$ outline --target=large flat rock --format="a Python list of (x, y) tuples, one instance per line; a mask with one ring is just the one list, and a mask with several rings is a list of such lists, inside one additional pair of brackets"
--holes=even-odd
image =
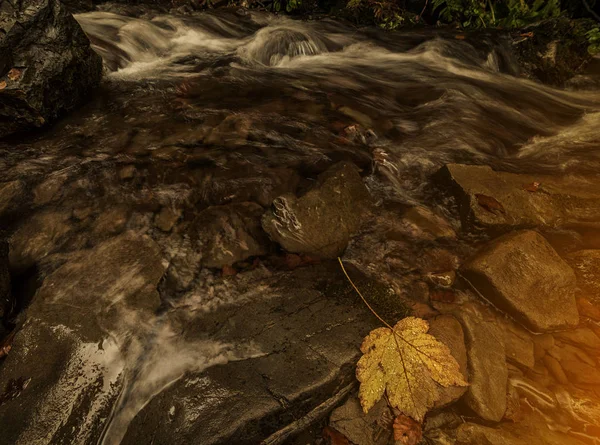
[(576, 280), (574, 272), (558, 255), (545, 239), (536, 231), (520, 231), (497, 238), (482, 249), (462, 267), (462, 273), (478, 290), (484, 297), (497, 307), (509, 314), (532, 330), (540, 332), (575, 326), (579, 319), (574, 293), (576, 286)]
[(600, 190), (597, 179), (574, 176), (529, 175), (495, 171), (490, 166), (447, 164), (436, 175), (439, 183), (450, 188), (451, 193), (456, 197), (463, 227), (468, 230), (478, 227), (482, 228), (502, 230), (513, 228), (551, 227), (600, 228)]
[(74, 256), (45, 280), (27, 314), (27, 319), (15, 339), (12, 352), (0, 370), (0, 387), (13, 388), (0, 407), (0, 444), (96, 443), (104, 434), (104, 444), (168, 443), (173, 444), (255, 444), (312, 409), (353, 380), (362, 337), (379, 324), (361, 303), (334, 261), (289, 272), (273, 272), (261, 267), (234, 277), (217, 278), (206, 269), (191, 292), (171, 301), (163, 311), (153, 311), (159, 277), (166, 266), (151, 239), (127, 233)]

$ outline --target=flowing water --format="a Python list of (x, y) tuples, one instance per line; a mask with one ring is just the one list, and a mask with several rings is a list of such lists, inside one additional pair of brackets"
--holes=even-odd
[[(370, 191), (378, 202), (431, 205), (429, 176), (446, 162), (485, 164), (515, 172), (583, 173), (597, 175), (600, 170), (600, 93), (558, 90), (517, 77), (518, 66), (511, 52), (511, 41), (499, 35), (480, 34), (458, 39), (453, 31), (420, 31), (380, 33), (329, 20), (306, 22), (254, 12), (221, 10), (189, 16), (155, 15), (129, 16), (110, 4), (104, 10), (75, 16), (105, 62), (106, 75), (101, 87), (88, 104), (55, 125), (52, 129), (0, 147), (0, 168), (8, 181), (25, 177), (33, 183), (64, 175), (73, 186), (69, 197), (74, 203), (93, 202), (102, 212), (114, 206), (129, 206), (135, 213), (152, 212), (157, 206), (187, 203), (196, 211), (211, 205), (251, 200), (266, 206), (289, 175), (312, 179), (337, 160), (351, 160), (364, 170)], [(157, 393), (187, 371), (263, 354), (255, 345), (229, 345), (209, 340), (186, 344), (164, 320), (147, 325), (124, 313), (122, 324), (110, 341), (129, 347), (120, 359), (111, 359), (111, 365), (130, 370), (128, 388), (121, 393), (103, 434), (103, 444), (118, 444), (134, 416)], [(174, 305), (206, 311), (255, 298), (253, 293), (229, 288), (209, 291), (219, 296), (195, 302), (198, 291)], [(130, 165), (146, 173), (125, 185), (120, 171)], [(147, 215), (129, 223), (136, 228), (149, 224)], [(103, 349), (115, 350), (113, 342)]]

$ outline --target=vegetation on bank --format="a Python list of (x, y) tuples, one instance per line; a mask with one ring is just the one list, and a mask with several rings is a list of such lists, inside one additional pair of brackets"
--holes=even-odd
[[(532, 24), (561, 17), (584, 19), (574, 27), (573, 33), (584, 35), (588, 45), (588, 52), (593, 55), (600, 53), (600, 0), (196, 0), (201, 8), (207, 8), (231, 5), (262, 9), (277, 13), (285, 13), (293, 15), (309, 15), (315, 13), (324, 13), (342, 17), (360, 25), (374, 25), (387, 30), (393, 30), (403, 26), (418, 26), (422, 25), (451, 26), (465, 30), (494, 28), (507, 30), (520, 29)], [(176, 3), (182, 0), (171, 0)]]

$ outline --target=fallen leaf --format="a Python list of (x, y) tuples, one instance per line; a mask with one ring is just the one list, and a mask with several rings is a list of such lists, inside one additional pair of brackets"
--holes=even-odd
[(452, 290), (447, 290), (437, 289), (430, 292), (430, 299), (434, 301), (442, 302), (447, 303), (454, 303), (456, 300), (456, 293)]
[(6, 81), (0, 81), (0, 90), (2, 90), (6, 88), (7, 86), (7, 85)]
[(341, 433), (335, 429), (327, 425), (323, 430), (322, 434), (324, 439), (326, 440), (327, 444), (332, 445), (350, 445), (349, 440)]
[(394, 408), (420, 422), (439, 397), (439, 385), (446, 387), (455, 385), (460, 386), (468, 385), (448, 347), (427, 333), (430, 327), (426, 320), (414, 317), (407, 317), (397, 323), (393, 328), (379, 328), (370, 332), (361, 345), (362, 358), (358, 361), (356, 375), (360, 383), (359, 398), (364, 411), (367, 412), (386, 392), (390, 405)]
[(237, 273), (236, 268), (235, 270), (232, 266), (226, 265), (222, 267), (222, 276), (235, 276)]
[(531, 183), (524, 186), (524, 188), (523, 188), (525, 191), (534, 192), (538, 191), (540, 185), (542, 185), (538, 182), (535, 182), (535, 181)]
[(3, 358), (7, 356), (12, 349), (12, 342), (16, 333), (16, 329), (15, 329), (5, 338), (3, 340), (0, 344), (0, 358)]
[(465, 40), (467, 36), (460, 34), (453, 36), (456, 38), (454, 39), (461, 40)]
[(420, 424), (410, 417), (401, 414), (396, 417), (393, 424), (394, 440), (399, 442), (404, 445), (416, 445), (422, 440), (422, 428)]
[(18, 80), (21, 77), (22, 71), (16, 68), (12, 68), (8, 73), (7, 76), (10, 80), (14, 81)]
[(506, 214), (505, 210), (502, 204), (494, 198), (483, 194), (475, 194), (478, 204), (486, 210), (494, 214), (501, 213)]
[(526, 33), (521, 33), (520, 36), (522, 37), (526, 37), (531, 38), (535, 35), (534, 34), (533, 32), (528, 32)]

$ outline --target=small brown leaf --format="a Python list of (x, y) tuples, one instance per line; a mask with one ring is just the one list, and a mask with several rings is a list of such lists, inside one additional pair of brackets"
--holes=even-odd
[(2, 90), (6, 88), (7, 86), (7, 85), (6, 81), (0, 81), (0, 90)]
[(460, 40), (464, 40), (466, 39), (466, 35), (462, 34), (457, 34), (459, 35), (454, 35), (455, 39)]
[(22, 71), (16, 68), (12, 68), (8, 73), (7, 75), (10, 80), (14, 81), (18, 80), (21, 77)]
[(541, 184), (538, 182), (535, 181), (531, 183), (524, 186), (524, 188), (523, 188), (525, 191), (534, 192), (538, 191), (539, 187)]
[(349, 440), (341, 433), (335, 429), (327, 425), (323, 430), (322, 435), (328, 445), (350, 445)]
[(395, 418), (393, 426), (394, 436), (394, 440), (399, 442), (404, 445), (416, 445), (422, 440), (422, 429), (421, 425), (410, 417), (400, 414)]
[(456, 293), (452, 290), (433, 290), (430, 295), (430, 299), (433, 301), (437, 301), (447, 303), (454, 303), (456, 300)]
[(235, 270), (232, 266), (226, 265), (222, 267), (222, 276), (235, 276), (237, 273), (236, 268)]
[(478, 204), (486, 210), (492, 213), (496, 214), (500, 213), (505, 214), (505, 210), (502, 204), (493, 197), (482, 194), (475, 194)]
[(533, 32), (527, 32), (525, 33), (521, 33), (520, 36), (522, 37), (526, 37), (531, 38), (535, 35), (534, 34)]

